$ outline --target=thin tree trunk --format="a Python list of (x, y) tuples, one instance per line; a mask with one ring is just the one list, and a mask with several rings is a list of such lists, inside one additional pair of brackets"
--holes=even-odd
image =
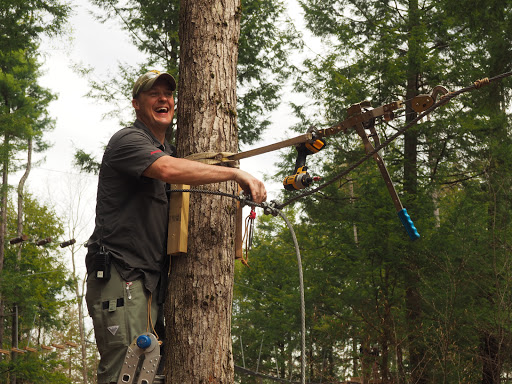
[[(24, 196), (24, 187), (30, 173), (31, 169), (32, 151), (33, 147), (32, 142), (32, 137), (28, 137), (27, 159), (27, 163), (24, 174), (20, 179), (17, 190), (18, 195), (17, 212), (17, 236), (19, 237), (23, 235), (23, 218)], [(16, 302), (13, 306), (12, 333), (12, 347), (18, 348), (19, 336), (19, 308)], [(23, 247), (23, 243), (21, 243), (18, 248), (15, 270), (19, 271), (21, 260), (21, 256)], [(16, 374), (13, 372), (10, 377), (11, 384), (17, 384), (17, 379)], [(17, 358), (17, 352), (11, 352), (11, 359), (14, 364)]]
[[(165, 353), (166, 383), (234, 383), (234, 366), (231, 345), (231, 315), (234, 271), (235, 201), (226, 197), (196, 194), (190, 200), (188, 255), (173, 257), (169, 285), (169, 293), (166, 303), (166, 349)], [(236, 71), (241, 8), (239, 0), (227, 0), (223, 2), (212, 0), (183, 0), (180, 9), (180, 66), (178, 116), (178, 152), (180, 156), (209, 151), (237, 151), (236, 106)], [(237, 190), (234, 182), (204, 186), (211, 190), (219, 190), (234, 194)]]
[[(73, 277), (75, 280), (75, 293), (77, 300), (78, 311), (79, 333), (81, 349), (81, 354), (82, 376), (83, 384), (87, 384), (87, 361), (86, 346), (84, 326), (83, 305), (83, 296), (80, 290), (78, 277), (76, 273), (75, 250), (73, 245), (71, 251), (72, 261)], [(82, 287), (84, 286), (82, 283)]]

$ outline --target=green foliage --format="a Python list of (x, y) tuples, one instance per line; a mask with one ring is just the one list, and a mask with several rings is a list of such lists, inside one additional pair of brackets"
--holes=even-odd
[[(28, 235), (30, 242), (11, 245), (6, 248), (5, 262), (0, 283), (4, 305), (8, 307), (17, 304), (20, 315), (22, 333), (29, 332), (34, 326), (49, 330), (63, 325), (59, 315), (61, 310), (67, 303), (61, 298), (66, 291), (72, 289), (72, 282), (69, 277), (69, 272), (63, 263), (57, 242), (53, 242), (41, 247), (35, 245), (34, 241), (50, 237), (54, 239), (62, 238), (63, 232), (62, 224), (56, 217), (55, 212), (45, 206), (41, 206), (38, 202), (29, 196), (26, 196), (24, 211), (24, 234)], [(11, 208), (9, 218), (8, 233), (16, 233), (16, 216)]]
[(87, 173), (98, 174), (100, 169), (101, 164), (94, 159), (91, 155), (82, 150), (77, 150), (75, 156), (74, 165), (78, 168)]
[[(0, 290), (2, 294), (2, 303), (6, 313), (11, 313), (16, 305), (18, 312), (18, 338), (20, 349), (29, 344), (39, 349), (38, 344), (58, 330), (69, 325), (60, 315), (70, 303), (64, 298), (71, 290), (74, 284), (64, 263), (58, 242), (53, 242), (40, 247), (35, 245), (33, 241), (50, 237), (54, 239), (62, 238), (63, 232), (62, 224), (52, 209), (39, 203), (30, 196), (26, 196), (24, 208), (24, 234), (28, 235), (27, 242), (7, 246), (3, 270), (0, 275)], [(46, 383), (66, 383), (70, 382), (62, 372), (67, 363), (60, 361), (55, 355), (31, 353), (18, 356), (15, 360), (2, 360), (0, 369), (16, 374), (17, 380)], [(8, 237), (16, 233), (16, 214), (9, 205), (7, 227)], [(6, 334), (11, 335), (11, 315), (3, 319), (2, 325)], [(12, 344), (10, 339), (4, 339), (4, 348)]]
[(17, 152), (26, 149), (26, 144), (29, 137), (33, 140), (35, 151), (45, 151), (49, 146), (43, 139), (43, 133), (52, 129), (55, 122), (49, 117), (47, 109), (49, 104), (55, 97), (50, 91), (42, 87), (38, 83), (40, 72), (38, 45), (37, 41), (40, 34), (46, 33), (51, 35), (59, 32), (69, 12), (69, 7), (53, 0), (33, 2), (8, 1), (2, 1), (0, 16), (0, 132), (3, 139), (1, 144), (2, 162), (6, 170), (10, 168), (16, 170), (17, 165), (15, 161)]
[(46, 33), (52, 35), (59, 33), (69, 14), (70, 6), (63, 4), (58, 0), (43, 0), (28, 2), (24, 2), (16, 0), (0, 0), (0, 23), (2, 31), (0, 35), (0, 52), (13, 52), (31, 45), (34, 41), (38, 40), (41, 35)]
[(66, 371), (62, 369), (67, 366), (67, 362), (58, 358), (55, 353), (27, 353), (18, 357), (15, 364), (8, 366), (5, 360), (0, 363), (0, 370), (4, 372), (8, 371), (16, 374), (17, 383), (28, 383), (65, 384), (69, 384), (73, 382), (67, 377)]

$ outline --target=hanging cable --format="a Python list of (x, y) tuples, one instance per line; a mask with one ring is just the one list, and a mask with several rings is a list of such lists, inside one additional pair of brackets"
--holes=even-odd
[(287, 217), (283, 214), (281, 210), (276, 210), (286, 223), (291, 234), (295, 249), (296, 253), (298, 266), (299, 276), (300, 297), (301, 307), (301, 384), (305, 384), (306, 351), (305, 350), (306, 339), (305, 312), (305, 303), (304, 286), (302, 266), (300, 251), (297, 239), (295, 233), (291, 224)]

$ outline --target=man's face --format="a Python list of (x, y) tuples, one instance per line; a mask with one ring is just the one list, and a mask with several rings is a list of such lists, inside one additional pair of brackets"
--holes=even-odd
[(164, 79), (158, 79), (150, 90), (144, 92), (140, 92), (136, 99), (132, 99), (132, 105), (136, 111), (137, 117), (140, 120), (150, 129), (164, 130), (168, 128), (172, 122), (174, 111), (174, 101), (173, 92), (168, 82)]

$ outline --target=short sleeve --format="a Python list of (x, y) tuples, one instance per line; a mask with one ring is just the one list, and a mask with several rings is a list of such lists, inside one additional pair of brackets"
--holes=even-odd
[(161, 157), (167, 155), (161, 147), (156, 146), (154, 142), (146, 133), (138, 129), (126, 128), (116, 133), (111, 139), (105, 151), (105, 160), (108, 166), (121, 173), (134, 177), (140, 177), (145, 170), (156, 160)]

